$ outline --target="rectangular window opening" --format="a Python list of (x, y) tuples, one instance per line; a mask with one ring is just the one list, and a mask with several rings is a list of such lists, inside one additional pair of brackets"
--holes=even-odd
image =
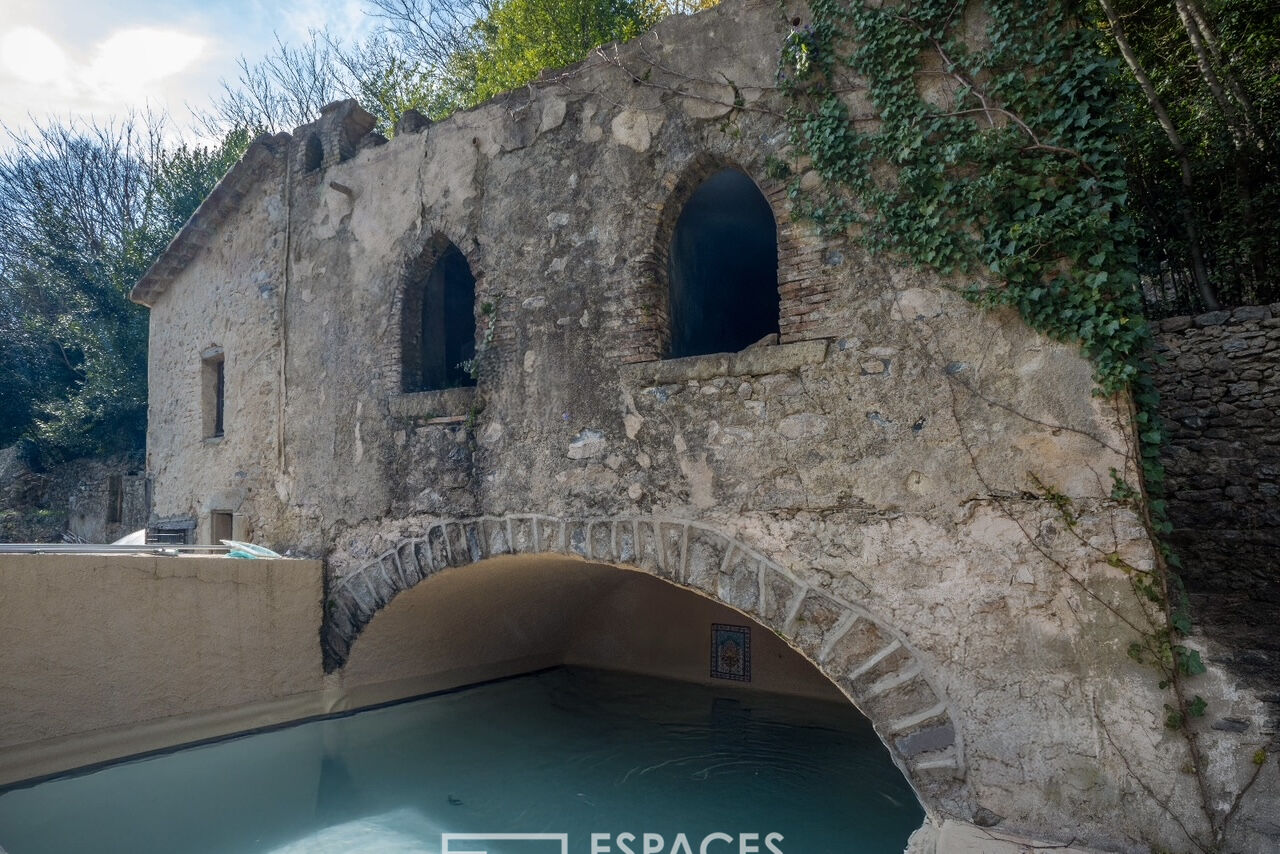
[(216, 375), (215, 381), (216, 393), (213, 436), (221, 437), (224, 433), (225, 389), (225, 364), (224, 360), (218, 360), (215, 365)]
[(192, 518), (158, 520), (147, 528), (146, 541), (149, 544), (178, 545), (189, 545), (193, 543), (196, 526), (196, 520)]
[(214, 347), (202, 353), (201, 395), (202, 435), (207, 439), (223, 437), (225, 430), (225, 357), (221, 348)]

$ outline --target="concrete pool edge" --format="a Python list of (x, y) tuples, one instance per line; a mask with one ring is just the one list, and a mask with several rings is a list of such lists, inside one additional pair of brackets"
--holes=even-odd
[[(512, 660), (499, 667), (464, 668), (430, 677), (358, 686), (348, 689), (334, 687), (271, 701), (210, 712), (176, 716), (123, 727), (114, 727), (40, 741), (0, 751), (0, 794), (62, 777), (90, 773), (110, 766), (307, 723), (340, 718), (362, 712), (533, 676), (567, 666), (559, 663), (512, 672), (519, 662)], [(1102, 854), (1098, 849), (1075, 846), (1069, 841), (1040, 840), (944, 817), (937, 825), (927, 817), (905, 845), (904, 854), (1020, 854), (1028, 850), (1051, 847), (1066, 854)]]
[(325, 713), (326, 692), (320, 691), (226, 709), (182, 715), (61, 736), (0, 749), (0, 789), (7, 788), (143, 756), (319, 716)]
[(507, 679), (531, 676), (563, 665), (548, 656), (533, 656), (482, 666), (461, 668), (428, 676), (373, 684), (343, 686), (335, 679), (323, 689), (235, 707), (186, 714), (50, 738), (0, 749), (0, 791), (32, 785), (50, 778), (85, 772), (109, 765), (266, 730), (340, 716), (373, 708), (473, 688)]

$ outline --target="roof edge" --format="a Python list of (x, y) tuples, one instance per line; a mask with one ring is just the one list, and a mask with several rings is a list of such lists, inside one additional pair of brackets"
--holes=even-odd
[(262, 171), (286, 150), (286, 145), (293, 139), (289, 133), (271, 134), (264, 133), (255, 138), (239, 161), (222, 177), (148, 269), (129, 292), (129, 300), (151, 309), (200, 249), (206, 247), (214, 233), (256, 184)]

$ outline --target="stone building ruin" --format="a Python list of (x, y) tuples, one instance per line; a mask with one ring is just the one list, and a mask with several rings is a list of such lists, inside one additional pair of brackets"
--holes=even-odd
[[(1013, 313), (972, 306), (936, 276), (870, 255), (850, 238), (827, 239), (791, 215), (785, 182), (771, 177), (765, 162), (788, 155), (783, 97), (773, 84), (777, 51), (789, 28), (774, 4), (729, 0), (704, 14), (667, 20), (645, 35), (438, 124), (410, 115), (389, 141), (353, 101), (330, 104), (313, 124), (256, 141), (131, 294), (151, 310), (148, 471), (153, 481), (152, 528), (210, 543), (225, 534), (326, 561), (325, 625), (318, 632), (334, 692), (377, 684), (403, 696), (430, 682), (421, 662), (383, 658), (398, 644), (377, 627), (442, 585), (507, 566), (504, 584), (484, 588), (503, 607), (542, 602), (563, 618), (546, 638), (595, 609), (624, 608), (599, 573), (614, 566), (656, 577), (783, 639), (867, 716), (922, 801), (934, 830), (954, 821), (1110, 849), (1187, 848), (1186, 838), (1144, 787), (1152, 784), (1193, 828), (1203, 821), (1178, 737), (1159, 726), (1163, 692), (1124, 652), (1138, 607), (1108, 554), (1149, 567), (1153, 548), (1133, 510), (1112, 499), (1110, 470), (1133, 476), (1127, 411), (1094, 395), (1090, 366), (1074, 348), (1037, 335)], [(1226, 802), (1250, 771), (1247, 757), (1261, 742), (1262, 705), (1215, 670), (1202, 679), (1216, 715), (1252, 722), (1242, 733), (1203, 727), (1215, 803)], [(1257, 808), (1265, 779), (1234, 823), (1243, 851), (1275, 844), (1280, 827)], [(517, 671), (520, 655), (494, 650), (483, 672)], [(764, 271), (754, 296), (724, 289), (728, 269), (735, 284)], [(1039, 485), (1049, 485), (1075, 508), (1071, 527)], [(426, 620), (415, 621), (424, 643), (450, 645)]]

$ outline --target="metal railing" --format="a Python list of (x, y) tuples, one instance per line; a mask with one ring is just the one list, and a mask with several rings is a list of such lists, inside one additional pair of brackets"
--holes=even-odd
[(114, 554), (137, 555), (173, 555), (186, 553), (199, 554), (222, 554), (229, 551), (230, 547), (223, 545), (192, 545), (153, 543), (132, 545), (73, 543), (0, 543), (0, 554)]

